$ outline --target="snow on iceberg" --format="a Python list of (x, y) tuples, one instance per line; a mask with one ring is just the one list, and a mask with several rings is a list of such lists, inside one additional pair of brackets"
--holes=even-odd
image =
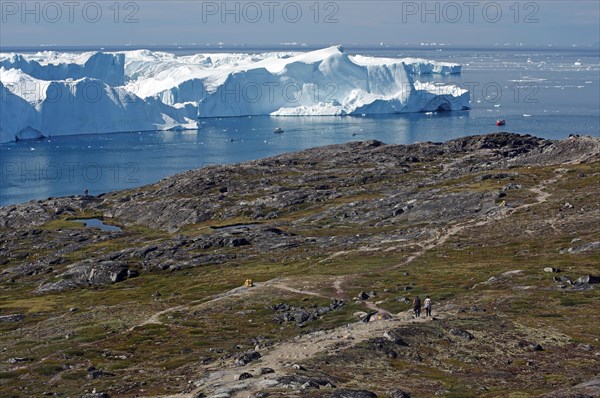
[(436, 74), (445, 75), (460, 74), (462, 70), (462, 65), (456, 63), (440, 62), (418, 58), (405, 58), (399, 59), (366, 57), (359, 55), (349, 57), (356, 63), (366, 65), (375, 63), (376, 64), (383, 64), (381, 63), (394, 64), (402, 61), (408, 68), (413, 75), (425, 75)]
[(4, 81), (1, 86), (0, 129), (0, 142), (6, 142), (22, 139), (46, 136), (102, 133), (130, 131), (147, 131), (166, 130), (178, 127), (193, 129), (197, 127), (197, 121), (186, 116), (194, 112), (183, 106), (172, 107), (154, 99), (144, 100), (121, 87), (112, 87), (100, 80), (89, 78), (46, 81), (36, 79), (18, 70), (5, 70), (0, 67), (0, 75)]
[(13, 69), (17, 69), (35, 78), (46, 81), (53, 80), (79, 79), (87, 77), (100, 80), (111, 86), (124, 85), (124, 54), (109, 54), (100, 52), (96, 53), (86, 53), (84, 57), (73, 58), (66, 56), (73, 62), (65, 63), (60, 61), (59, 53), (49, 52), (44, 53), (38, 53), (36, 57), (28, 57), (18, 54), (12, 54), (9, 56), (0, 57), (0, 66), (8, 70)]
[[(332, 47), (307, 53), (285, 53), (266, 56), (227, 57), (212, 55), (190, 64), (190, 59), (169, 59), (170, 68), (163, 68), (155, 63), (152, 68), (142, 70), (137, 57), (149, 55), (126, 53), (126, 67), (137, 79), (129, 81), (128, 88), (144, 98), (158, 98), (166, 104), (192, 103), (198, 106), (198, 117), (216, 117), (262, 115), (344, 115), (416, 112), (442, 110), (461, 110), (469, 108), (469, 92), (452, 86), (441, 92), (439, 86), (417, 86), (414, 78), (420, 74), (439, 73), (458, 73), (460, 66), (455, 64), (438, 64), (433, 61), (416, 59), (402, 60), (347, 55), (341, 47)], [(215, 66), (216, 59), (222, 62)]]
[(143, 50), (108, 53), (67, 54), (52, 52), (29, 54), (0, 54), (0, 92), (2, 99), (0, 110), (0, 143), (39, 136), (135, 131), (197, 129), (198, 118), (259, 115), (350, 115), (464, 110), (469, 108), (469, 92), (456, 86), (419, 82), (418, 75), (435, 73), (444, 74), (460, 73), (460, 65), (417, 59), (395, 59), (347, 55), (340, 46), (305, 53), (293, 52), (255, 54), (200, 54), (185, 56)]

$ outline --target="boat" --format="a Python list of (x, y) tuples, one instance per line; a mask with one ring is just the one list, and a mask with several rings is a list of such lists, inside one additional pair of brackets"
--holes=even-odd
[(277, 127), (274, 131), (275, 134), (279, 134), (284, 133), (284, 131), (281, 127)]
[(506, 123), (507, 122), (503, 119), (500, 119), (496, 121), (496, 126), (504, 126)]

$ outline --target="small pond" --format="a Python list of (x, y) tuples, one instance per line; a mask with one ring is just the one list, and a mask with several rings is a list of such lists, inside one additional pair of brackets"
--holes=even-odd
[(121, 231), (121, 228), (115, 226), (104, 224), (102, 220), (98, 219), (82, 219), (80, 220), (71, 220), (74, 222), (83, 223), (86, 227), (91, 228), (98, 228), (102, 230), (103, 231), (115, 232), (116, 231)]

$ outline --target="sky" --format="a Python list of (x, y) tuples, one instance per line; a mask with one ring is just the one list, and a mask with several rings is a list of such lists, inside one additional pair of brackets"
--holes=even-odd
[(92, 1), (69, 0), (63, 1), (12, 1), (0, 0), (0, 47), (11, 47), (49, 45), (63, 46), (130, 45), (198, 45), (222, 43), (226, 45), (279, 45), (283, 43), (305, 43), (312, 46), (325, 44), (370, 45), (384, 43), (388, 45), (419, 45), (424, 42), (457, 46), (488, 46), (496, 44), (551, 45), (557, 46), (586, 45), (600, 45), (600, 0), (545, 1), (403, 1), (399, 0), (285, 1), (268, 0), (246, 1), (175, 1), (155, 0), (133, 1), (100, 0)]

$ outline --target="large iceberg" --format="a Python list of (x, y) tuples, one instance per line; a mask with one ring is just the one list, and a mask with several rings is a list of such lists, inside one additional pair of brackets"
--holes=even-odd
[[(124, 84), (124, 64), (125, 54), (89, 53), (85, 53), (75, 58), (67, 56), (61, 59), (61, 53), (51, 52), (46, 52), (44, 57), (28, 57), (18, 54), (12, 54), (9, 56), (0, 58), (0, 67), (7, 69), (18, 69), (27, 74), (35, 78), (46, 81), (59, 80), (89, 78), (97, 79), (113, 86), (119, 86)], [(68, 62), (70, 57), (72, 62)]]
[(469, 108), (469, 92), (454, 85), (419, 82), (419, 76), (425, 74), (460, 74), (461, 65), (418, 59), (395, 59), (347, 55), (339, 46), (305, 53), (291, 52), (255, 54), (200, 54), (185, 56), (142, 50), (111, 53), (73, 53), (42, 52), (34, 54), (0, 54), (0, 142), (45, 136), (132, 131), (149, 131), (175, 129), (197, 129), (201, 118), (213, 117), (264, 115), (280, 116), (303, 115), (352, 115), (464, 110)]

